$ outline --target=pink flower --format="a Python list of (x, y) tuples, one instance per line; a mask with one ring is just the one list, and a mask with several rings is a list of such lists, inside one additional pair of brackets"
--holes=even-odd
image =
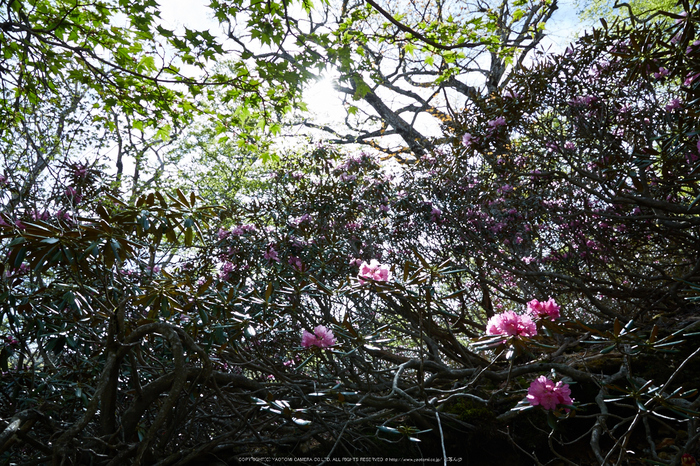
[(491, 127), (492, 128), (496, 128), (500, 126), (504, 126), (506, 123), (505, 117), (501, 116), (493, 120), (491, 120), (487, 122), (487, 126)]
[(487, 121), (487, 125), (490, 129), (490, 131), (494, 131), (501, 126), (506, 126), (506, 122), (505, 117), (501, 116), (493, 120)]
[(699, 77), (700, 77), (700, 73), (695, 74), (693, 75), (689, 73), (684, 81), (683, 85), (686, 86), (691, 86), (695, 80)]
[(314, 328), (314, 333), (312, 334), (305, 330), (303, 331), (301, 345), (305, 348), (309, 348), (312, 346), (316, 346), (320, 348), (327, 348), (336, 344), (336, 340), (332, 331), (322, 325), (320, 325)]
[(590, 105), (598, 100), (597, 97), (593, 96), (578, 96), (573, 99), (569, 101), (569, 104), (573, 106), (590, 106)]
[(234, 264), (230, 262), (226, 261), (222, 266), (220, 271), (219, 274), (219, 279), (223, 281), (224, 281), (228, 280), (231, 273), (234, 269)]
[(88, 174), (88, 165), (86, 164), (77, 164), (73, 169), (73, 174), (76, 178), (81, 179), (81, 180), (86, 178)]
[(378, 281), (385, 281), (389, 280), (391, 274), (389, 270), (389, 266), (380, 264), (378, 261), (373, 259), (370, 263), (362, 262), (358, 276), (360, 284), (365, 284), (367, 279)]
[(363, 262), (361, 259), (355, 258), (351, 258), (349, 265), (354, 266), (360, 267), (361, 266)]
[(219, 240), (222, 240), (230, 236), (230, 232), (221, 228), (220, 228), (217, 233), (217, 236)]
[(495, 335), (520, 336), (530, 337), (537, 335), (537, 328), (531, 317), (527, 314), (523, 315), (519, 315), (512, 311), (506, 311), (500, 314), (497, 314), (490, 318), (487, 324), (486, 335)]
[(299, 258), (295, 256), (291, 256), (288, 260), (288, 263), (301, 272), (303, 265), (302, 261)]
[(545, 302), (541, 302), (535, 299), (534, 299), (527, 304), (527, 312), (531, 314), (536, 317), (548, 318), (553, 321), (560, 317), (560, 306), (556, 304), (555, 300), (551, 298)]
[(70, 186), (65, 190), (65, 195), (72, 200), (75, 204), (79, 204), (82, 200), (82, 197), (77, 191), (74, 187)]
[(665, 106), (665, 111), (670, 112), (676, 109), (680, 109), (681, 107), (681, 103), (679, 99), (675, 98), (670, 102), (670, 103)]
[(46, 211), (39, 213), (38, 211), (34, 210), (31, 214), (32, 218), (34, 221), (43, 220), (47, 220), (49, 217), (49, 213)]
[(241, 236), (248, 232), (255, 232), (257, 228), (253, 225), (249, 225), (245, 224), (244, 225), (240, 225), (231, 230), (231, 234), (235, 236)]
[(59, 209), (55, 214), (55, 216), (58, 220), (69, 221), (71, 220), (71, 215), (66, 211), (61, 210), (63, 209)]
[(666, 76), (668, 76), (669, 72), (669, 70), (664, 67), (662, 67), (658, 70), (660, 71), (654, 73), (654, 78), (656, 79), (660, 79)]
[(462, 144), (467, 148), (471, 148), (472, 145), (478, 142), (478, 138), (477, 138), (473, 136), (469, 133), (465, 133), (462, 138)]
[(532, 382), (528, 390), (527, 399), (532, 406), (541, 405), (544, 409), (551, 410), (555, 409), (558, 404), (570, 405), (574, 402), (570, 396), (571, 392), (568, 384), (565, 384), (560, 381), (556, 383), (544, 376), (540, 376)]
[(270, 262), (274, 261), (279, 262), (280, 262), (277, 251), (271, 246), (270, 245), (268, 249), (264, 254), (264, 259), (268, 260)]
[(545, 145), (546, 149), (547, 147), (548, 152), (552, 152), (559, 151), (559, 149), (560, 149), (558, 144), (551, 142), (547, 142)]
[(20, 268), (13, 268), (9, 270), (7, 270), (5, 274), (8, 278), (14, 275), (22, 275), (30, 272), (30, 267), (27, 263), (23, 263), (18, 267)]

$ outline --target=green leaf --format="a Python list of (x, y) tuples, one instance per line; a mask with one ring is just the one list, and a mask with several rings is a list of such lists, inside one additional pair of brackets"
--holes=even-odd
[(15, 269), (19, 269), (23, 262), (25, 257), (28, 250), (27, 246), (20, 248), (15, 257), (13, 263), (13, 268)]
[(611, 345), (605, 348), (600, 351), (601, 354), (606, 354), (610, 352), (616, 348), (616, 345)]
[(352, 97), (354, 101), (360, 100), (364, 98), (371, 90), (369, 86), (358, 78), (356, 81), (356, 88), (355, 92)]
[(401, 434), (401, 432), (397, 429), (391, 427), (385, 426), (377, 426), (377, 429), (380, 431), (388, 433), (397, 434)]

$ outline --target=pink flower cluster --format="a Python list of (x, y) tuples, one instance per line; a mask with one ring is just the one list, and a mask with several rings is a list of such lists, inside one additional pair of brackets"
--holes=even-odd
[(29, 273), (31, 269), (29, 265), (25, 263), (21, 263), (23, 264), (20, 264), (19, 268), (12, 268), (8, 269), (5, 273), (5, 276), (9, 278), (10, 277), (14, 275), (21, 275)]
[(597, 97), (593, 96), (585, 95), (587, 96), (578, 96), (573, 99), (569, 101), (569, 104), (573, 106), (589, 106), (593, 103), (597, 101), (598, 99)]
[(381, 265), (378, 261), (373, 259), (370, 263), (364, 262), (361, 264), (358, 276), (360, 284), (365, 284), (367, 278), (375, 281), (385, 281), (389, 280), (391, 274), (388, 265)]
[(303, 272), (305, 267), (303, 263), (299, 257), (294, 256), (290, 256), (288, 260), (288, 263), (299, 272)]
[(87, 178), (88, 172), (88, 164), (86, 163), (84, 164), (78, 164), (73, 167), (73, 173), (74, 177), (80, 180), (83, 180)]
[(320, 325), (316, 327), (315, 326), (313, 334), (305, 330), (303, 331), (301, 343), (302, 347), (307, 348), (314, 346), (321, 348), (327, 348), (336, 344), (336, 340), (332, 331), (322, 325)]
[(506, 121), (504, 117), (500, 116), (493, 120), (490, 120), (486, 123), (489, 128), (489, 131), (492, 132), (499, 128), (500, 126), (504, 126), (506, 125)]
[(227, 261), (225, 262), (224, 262), (219, 273), (219, 279), (223, 281), (224, 281), (228, 280), (230, 275), (233, 271), (235, 267), (233, 263)]
[(268, 261), (271, 262), (275, 261), (276, 262), (280, 262), (280, 260), (278, 256), (278, 253), (274, 248), (272, 244), (270, 244), (263, 257)]
[(671, 112), (674, 110), (682, 108), (682, 106), (681, 101), (677, 98), (673, 98), (665, 107), (666, 112)]
[(517, 314), (513, 311), (506, 311), (492, 316), (487, 323), (486, 331), (487, 335), (494, 335), (521, 336), (530, 337), (537, 335), (537, 328), (535, 323), (528, 314), (521, 315)]
[(469, 133), (465, 133), (462, 138), (462, 144), (468, 149), (472, 147), (474, 145), (478, 143), (478, 138), (473, 136)]
[(548, 301), (542, 302), (535, 299), (527, 303), (527, 312), (531, 314), (535, 317), (548, 318), (553, 321), (560, 317), (560, 307), (551, 297)]
[(248, 232), (249, 232), (253, 233), (257, 231), (256, 227), (254, 225), (244, 224), (238, 226), (231, 230), (231, 234), (235, 236), (241, 236)]
[(533, 406), (541, 405), (544, 409), (551, 410), (555, 409), (557, 405), (570, 405), (574, 402), (570, 396), (571, 392), (568, 384), (565, 384), (560, 381), (555, 384), (552, 380), (544, 376), (540, 376), (532, 382), (528, 390), (527, 400)]
[(83, 198), (73, 186), (69, 186), (64, 192), (65, 195), (76, 204), (82, 203), (81, 202)]

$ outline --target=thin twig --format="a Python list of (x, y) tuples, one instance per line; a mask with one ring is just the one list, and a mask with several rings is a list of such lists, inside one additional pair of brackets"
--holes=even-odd
[(439, 431), (443, 456), (443, 466), (447, 466), (447, 458), (445, 445), (443, 432), (439, 415), (439, 414), (436, 410), (435, 415), (437, 420)]

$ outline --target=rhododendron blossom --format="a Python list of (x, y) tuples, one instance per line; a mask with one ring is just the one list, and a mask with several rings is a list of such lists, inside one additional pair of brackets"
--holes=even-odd
[(556, 409), (557, 405), (570, 405), (574, 402), (570, 396), (571, 392), (569, 386), (560, 381), (555, 384), (552, 380), (544, 376), (540, 376), (532, 382), (528, 390), (527, 400), (533, 406), (539, 405), (548, 410), (552, 410)]
[(241, 236), (249, 232), (253, 233), (256, 232), (256, 227), (253, 225), (243, 224), (245, 225), (240, 225), (231, 230), (231, 234), (235, 236)]
[(560, 317), (560, 306), (556, 304), (555, 300), (551, 298), (547, 301), (541, 302), (536, 299), (534, 299), (527, 304), (527, 312), (531, 314), (536, 317), (548, 318), (552, 321)]
[(288, 260), (288, 263), (298, 271), (301, 272), (305, 269), (303, 263), (300, 258), (299, 258), (295, 256), (291, 256)]
[(666, 76), (668, 76), (669, 72), (669, 71), (667, 68), (661, 67), (657, 73), (656, 71), (653, 75), (655, 79), (660, 79)]
[(73, 169), (73, 175), (77, 178), (83, 181), (86, 177), (87, 179), (88, 171), (88, 165), (86, 164), (77, 164)]
[(68, 212), (61, 209), (60, 209), (55, 213), (55, 217), (60, 220), (66, 221), (70, 221), (71, 220), (71, 216)]
[(222, 266), (220, 271), (219, 274), (219, 279), (224, 281), (228, 280), (231, 273), (234, 269), (235, 268), (233, 263), (226, 261)]
[(699, 77), (700, 77), (700, 73), (694, 74), (689, 73), (684, 81), (683, 85), (688, 87), (692, 85), (695, 80)]
[(487, 323), (486, 334), (491, 335), (524, 336), (527, 337), (535, 336), (537, 333), (537, 326), (529, 315), (519, 315), (512, 311), (506, 311), (492, 316)]
[(78, 204), (82, 201), (82, 197), (77, 191), (74, 187), (70, 186), (63, 193), (75, 203)]
[(664, 107), (667, 112), (671, 112), (676, 109), (680, 109), (681, 107), (681, 101), (677, 98), (675, 98), (670, 101), (671, 102)]
[(277, 261), (275, 262), (280, 262), (280, 260), (278, 256), (278, 252), (276, 251), (272, 245), (270, 245), (267, 250), (264, 254), (264, 259), (265, 259), (270, 262)]
[(355, 258), (351, 258), (349, 265), (354, 266), (360, 267), (361, 266), (363, 262), (361, 259)]
[(390, 277), (391, 274), (388, 265), (383, 265), (378, 262), (379, 261), (372, 259), (369, 264), (366, 262), (362, 262), (358, 276), (360, 284), (366, 283), (366, 279), (371, 279), (377, 281), (387, 281)]
[(305, 348), (309, 348), (312, 346), (316, 346), (320, 348), (327, 348), (336, 344), (336, 340), (332, 331), (322, 325), (320, 325), (314, 328), (314, 332), (313, 334), (305, 330), (303, 331), (301, 345)]
[(498, 127), (506, 125), (506, 121), (504, 117), (500, 116), (493, 120), (491, 120), (486, 123), (488, 127), (489, 127), (491, 131), (496, 130)]
[(469, 148), (474, 144), (478, 142), (478, 138), (477, 138), (473, 136), (469, 133), (465, 133), (462, 138), (462, 144), (467, 148)]

